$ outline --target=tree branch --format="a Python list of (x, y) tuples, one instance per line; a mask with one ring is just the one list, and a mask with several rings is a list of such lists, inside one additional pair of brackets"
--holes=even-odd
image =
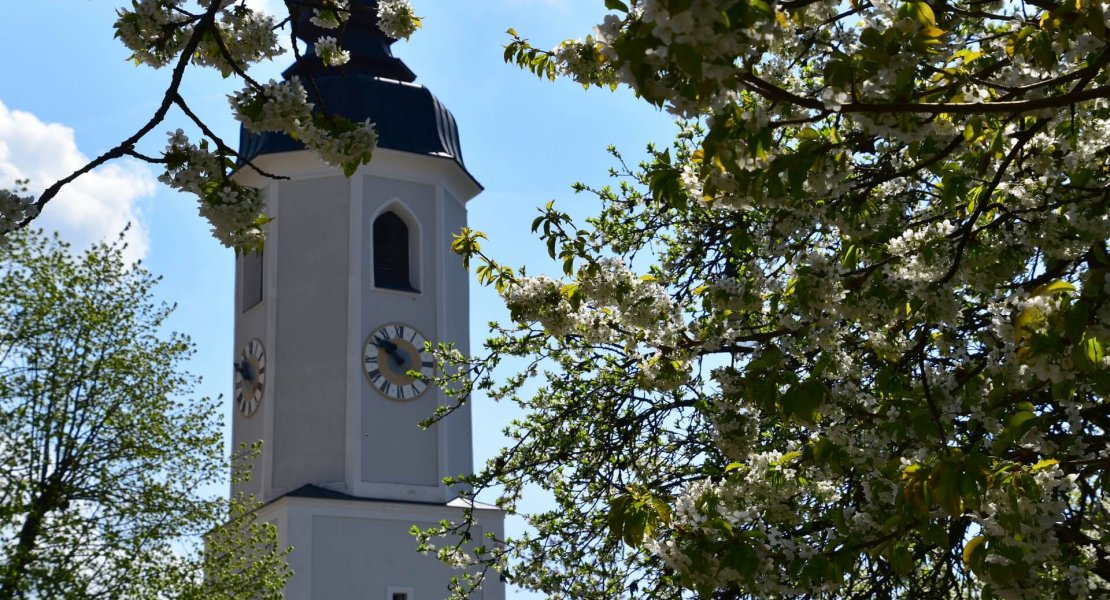
[[(235, 150), (230, 147), (203, 122), (188, 106), (183, 97), (175, 93), (173, 101), (201, 130), (204, 135), (214, 141), (220, 150), (234, 156), (241, 157)], [(264, 170), (254, 164), (253, 160), (247, 160), (244, 164), (261, 175), (268, 178), (278, 180), (286, 180), (290, 177), (275, 174)]]
[(221, 2), (213, 2), (199, 19), (189, 40), (184, 47), (172, 72), (170, 83), (158, 108), (148, 121), (132, 135), (64, 178), (57, 181), (46, 189), (33, 204), (34, 209), (13, 226), (13, 230), (23, 229), (35, 218), (48, 203), (56, 197), (63, 187), (85, 174), (110, 161), (130, 155), (137, 143), (164, 120), (178, 92), (186, 70), (206, 30), (214, 26), (216, 15), (222, 6)]
[[(1045, 109), (1065, 107), (1076, 103), (1103, 98), (1110, 98), (1110, 85), (1088, 89), (1077, 89), (1062, 95), (1019, 101), (1002, 101), (982, 103), (923, 103), (903, 102), (881, 103), (850, 102), (840, 106), (835, 112), (846, 113), (879, 114), (910, 113), (937, 114), (979, 114), (992, 113), (1010, 114), (1036, 111)], [(823, 102), (796, 94), (759, 78), (749, 72), (739, 77), (749, 90), (770, 100), (789, 103), (806, 108), (823, 111), (831, 110)]]

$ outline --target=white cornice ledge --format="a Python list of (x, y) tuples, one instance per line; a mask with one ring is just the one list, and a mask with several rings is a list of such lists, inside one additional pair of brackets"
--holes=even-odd
[[(478, 195), (482, 190), (480, 185), (450, 157), (422, 155), (381, 148), (377, 148), (369, 164), (359, 168), (355, 175), (371, 175), (425, 183), (443, 185), (455, 196), (464, 203)], [(299, 180), (328, 177), (342, 176), (342, 170), (324, 163), (315, 153), (305, 150), (260, 155), (253, 160), (253, 164), (267, 173)], [(273, 180), (260, 174), (246, 164), (235, 174), (235, 180), (241, 184), (265, 189)]]

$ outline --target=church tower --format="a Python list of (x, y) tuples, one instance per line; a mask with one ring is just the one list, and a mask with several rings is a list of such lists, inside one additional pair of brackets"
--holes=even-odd
[[(277, 525), (282, 543), (293, 547), (286, 599), (432, 600), (445, 597), (453, 571), (432, 557), (417, 555), (409, 527), (460, 519), (464, 504), (442, 478), (472, 472), (471, 414), (468, 406), (426, 431), (417, 425), (450, 399), (410, 371), (432, 372), (435, 367), (423, 343), (451, 342), (464, 353), (468, 351), (468, 277), (460, 259), (449, 250), (453, 235), (466, 225), (466, 203), (483, 189), (464, 165), (454, 117), (391, 51), (392, 41), (377, 28), (377, 0), (351, 0), (352, 15), (343, 30), (320, 30), (311, 23), (312, 9), (303, 8), (293, 30), (310, 48), (283, 76), (300, 78), (317, 107), (359, 122), (369, 118), (380, 134), (373, 161), (348, 178), (285, 135), (241, 133), (240, 154), (264, 170), (289, 179), (269, 180), (243, 168), (240, 181), (265, 190), (269, 233), (263, 253), (237, 258), (233, 445), (264, 442), (249, 482), (234, 485), (233, 493), (249, 492), (265, 504), (260, 517)], [(313, 41), (324, 35), (338, 36), (352, 58), (344, 67), (326, 68), (311, 50)], [(479, 544), (487, 532), (502, 538), (502, 514), (493, 507), (475, 505), (480, 527), (471, 537)], [(505, 590), (497, 580), (486, 582), (479, 598), (501, 600)]]

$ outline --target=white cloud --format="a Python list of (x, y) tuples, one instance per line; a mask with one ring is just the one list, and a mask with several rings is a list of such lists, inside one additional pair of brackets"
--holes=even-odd
[[(78, 249), (96, 241), (115, 238), (130, 221), (131, 228), (126, 237), (128, 244), (127, 257), (132, 260), (143, 258), (149, 246), (147, 235), (137, 204), (140, 199), (153, 195), (157, 181), (146, 165), (132, 160), (112, 162), (84, 175), (66, 186), (46, 207), (32, 225), (43, 229), (57, 231)], [(16, 179), (31, 179), (30, 188), (36, 195), (49, 185), (82, 167), (89, 160), (77, 147), (73, 129), (57, 123), (45, 123), (31, 113), (9, 109), (0, 101), (0, 186), (11, 188)]]

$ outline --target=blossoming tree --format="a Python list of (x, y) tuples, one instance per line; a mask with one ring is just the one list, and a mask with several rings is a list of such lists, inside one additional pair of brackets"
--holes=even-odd
[[(276, 131), (288, 134), (319, 154), (322, 159), (349, 174), (370, 160), (378, 139), (371, 122), (355, 123), (328, 113), (327, 107), (312, 105), (301, 80), (258, 82), (250, 75), (250, 66), (283, 53), (277, 36), (303, 13), (318, 27), (340, 31), (354, 10), (362, 8), (346, 0), (289, 0), (287, 13), (280, 19), (251, 9), (244, 0), (197, 0), (195, 4), (181, 0), (130, 0), (131, 7), (119, 9), (114, 33), (131, 52), (135, 64), (172, 71), (159, 108), (133, 134), (35, 197), (9, 193), (0, 198), (0, 235), (27, 226), (66, 184), (108, 162), (128, 156), (163, 167), (162, 183), (198, 196), (200, 212), (213, 226), (213, 235), (225, 245), (242, 250), (257, 249), (262, 242), (264, 218), (259, 191), (232, 180), (235, 169), (258, 169), (250, 163), (240, 165), (236, 152), (192, 111), (179, 89), (190, 68), (214, 68), (226, 78), (237, 78), (244, 87), (229, 98), (235, 117), (253, 132)], [(376, 3), (378, 24), (387, 35), (407, 39), (420, 24), (407, 0), (382, 0)], [(184, 114), (202, 134), (198, 143), (192, 142), (182, 129), (170, 132), (167, 145), (158, 157), (139, 152), (136, 146), (165, 121), (173, 108)], [(338, 45), (336, 37), (322, 37), (312, 49), (326, 66), (337, 67), (346, 63), (350, 55)], [(301, 52), (294, 37), (293, 51)]]
[[(624, 85), (683, 120), (672, 148), (652, 148), (647, 163), (629, 167), (615, 151), (617, 187), (575, 186), (601, 202), (597, 216), (578, 224), (549, 204), (532, 226), (564, 268), (563, 278), (529, 276), (481, 252), (479, 232), (464, 231), (454, 244), (484, 282), (498, 287), (512, 318), (453, 382), (463, 400), (476, 386), (527, 411), (509, 430), (510, 445), (470, 482), (477, 488), (500, 485), (502, 506), (513, 511), (526, 486), (547, 490), (555, 506), (527, 517), (531, 532), (476, 560), (498, 565), (511, 582), (558, 597), (740, 597), (1085, 598), (1110, 594), (1110, 403), (1110, 360), (1103, 351), (1110, 338), (1110, 201), (1110, 52), (1106, 4), (1090, 2), (739, 0), (605, 0), (609, 13), (592, 36), (543, 51), (512, 32), (505, 58), (542, 76), (572, 78), (587, 87)], [(524, 370), (506, 378), (497, 367), (508, 357), (524, 357)]]

